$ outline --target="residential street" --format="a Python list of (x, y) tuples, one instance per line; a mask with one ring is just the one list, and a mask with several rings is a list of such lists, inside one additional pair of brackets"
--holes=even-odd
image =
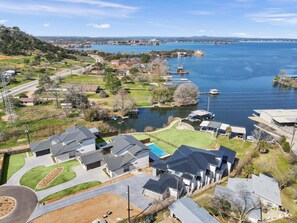
[(151, 178), (156, 179), (150, 175), (144, 174), (140, 174), (140, 173), (135, 176), (126, 179), (106, 186), (101, 187), (82, 193), (66, 198), (60, 200), (43, 206), (39, 206), (35, 211), (30, 218), (30, 221), (44, 214), (70, 205), (105, 193), (114, 193), (119, 195), (126, 199), (127, 199), (127, 186), (130, 185), (130, 198), (131, 202), (139, 208), (143, 210), (147, 208), (152, 201), (152, 200), (142, 195), (143, 188), (142, 187), (147, 181), (147, 180)]

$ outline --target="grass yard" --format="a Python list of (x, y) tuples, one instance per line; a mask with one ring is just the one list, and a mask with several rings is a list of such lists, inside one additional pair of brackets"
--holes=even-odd
[(84, 190), (97, 186), (101, 184), (101, 182), (97, 181), (93, 181), (85, 183), (84, 183), (68, 188), (58, 192), (50, 195), (45, 198), (41, 201), (40, 201), (41, 203), (44, 202), (52, 200), (60, 199), (66, 196), (74, 194), (80, 191)]
[[(154, 132), (150, 133), (149, 134), (153, 136), (152, 138), (151, 136), (151, 142), (155, 144), (165, 151), (170, 154), (173, 154), (176, 149), (180, 146), (182, 145), (186, 145), (194, 147), (207, 149), (208, 148), (213, 146), (215, 142), (215, 138), (213, 138), (211, 134), (204, 132), (195, 131), (187, 130), (180, 130), (176, 129), (176, 124), (170, 128), (163, 131)], [(138, 139), (145, 139), (150, 137), (150, 136), (143, 134), (134, 134), (133, 136)], [(153, 137), (158, 137), (160, 140), (159, 139)], [(171, 144), (169, 144), (165, 143), (167, 142)], [(174, 145), (169, 145), (172, 144)]]
[(70, 75), (64, 78), (62, 82), (63, 83), (72, 84), (89, 85), (97, 85), (102, 87), (104, 86), (103, 77), (98, 75), (81, 75), (83, 76), (75, 75)]
[(246, 141), (245, 142), (241, 139), (235, 139), (237, 138), (230, 139), (224, 136), (219, 136), (217, 139), (218, 144), (222, 145), (235, 151), (236, 151), (237, 154), (235, 155), (239, 158), (241, 158), (243, 157), (248, 153), (252, 151), (255, 145), (254, 143)]
[(24, 153), (20, 154), (17, 154), (8, 156), (4, 161), (1, 179), (1, 184), (2, 184), (6, 183), (13, 174), (14, 174), (25, 165), (25, 160), (26, 154)]
[(75, 173), (72, 169), (73, 166), (79, 165), (79, 162), (76, 160), (72, 160), (70, 161), (54, 165), (48, 167), (42, 166), (38, 166), (33, 168), (24, 174), (20, 180), (21, 185), (29, 187), (34, 190), (39, 182), (45, 177), (53, 170), (58, 167), (59, 167), (63, 166), (64, 168), (63, 172), (53, 181), (46, 187), (42, 188), (42, 190), (61, 184), (66, 182), (75, 178), (76, 174)]

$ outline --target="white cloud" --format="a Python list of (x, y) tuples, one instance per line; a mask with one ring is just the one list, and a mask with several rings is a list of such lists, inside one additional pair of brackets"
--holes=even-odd
[(90, 0), (55, 0), (60, 2), (77, 3), (93, 5), (101, 7), (113, 8), (124, 9), (135, 10), (138, 8), (136, 7), (120, 4), (109, 2), (104, 1)]
[(0, 20), (0, 25), (3, 25), (9, 21), (7, 20)]
[(194, 10), (196, 11), (190, 11), (190, 13), (197, 15), (207, 16), (208, 15), (212, 15), (215, 13), (211, 11), (198, 10)]
[(109, 24), (100, 24), (90, 23), (86, 25), (88, 26), (99, 29), (107, 29), (111, 27), (111, 25)]
[(127, 17), (131, 13), (136, 10), (129, 9), (117, 8), (112, 7), (106, 8), (93, 7), (88, 5), (88, 7), (84, 6), (84, 7), (77, 5), (60, 5), (40, 4), (18, 3), (10, 3), (0, 2), (0, 11), (7, 11), (15, 13), (36, 14), (49, 14), (63, 16), (84, 16), (88, 17), (92, 16), (99, 17), (113, 17), (118, 18)]
[(50, 25), (50, 23), (45, 23), (44, 22), (43, 27), (48, 28)]
[(205, 33), (207, 31), (203, 29), (199, 29), (201, 30), (197, 30), (201, 33)]
[(261, 23), (269, 23), (275, 25), (297, 25), (297, 13), (294, 13), (280, 12), (277, 10), (269, 10), (271, 11), (267, 11), (259, 13), (248, 15), (249, 18), (256, 22)]
[(233, 33), (233, 35), (237, 37), (241, 37), (246, 38), (251, 37), (251, 35), (247, 33), (243, 32), (236, 32), (238, 33)]

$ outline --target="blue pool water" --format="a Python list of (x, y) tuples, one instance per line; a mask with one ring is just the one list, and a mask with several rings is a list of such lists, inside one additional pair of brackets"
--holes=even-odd
[[(168, 155), (168, 153), (164, 151), (160, 148), (154, 144), (150, 144), (152, 145), (148, 145), (148, 146), (150, 150), (150, 158), (154, 160), (161, 158), (167, 155)], [(156, 155), (157, 157), (154, 156)], [(151, 154), (152, 153), (154, 154)]]

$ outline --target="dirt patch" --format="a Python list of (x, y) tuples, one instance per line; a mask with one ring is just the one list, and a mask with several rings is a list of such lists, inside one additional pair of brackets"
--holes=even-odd
[[(66, 222), (77, 223), (89, 223), (98, 218), (99, 219), (103, 220), (103, 216), (107, 211), (111, 211), (113, 213), (105, 219), (110, 223), (116, 222), (122, 219), (127, 219), (127, 202), (125, 199), (118, 195), (110, 193), (106, 194), (100, 195), (84, 201), (77, 203), (55, 211), (49, 213), (42, 216), (38, 218), (33, 221), (35, 223), (62, 223)], [(136, 216), (142, 211), (138, 209), (133, 205), (131, 205), (131, 216)]]
[(64, 167), (59, 167), (53, 170), (37, 184), (36, 189), (41, 189), (47, 186), (48, 185), (60, 175), (64, 169)]
[(15, 199), (14, 199), (11, 197), (4, 196), (0, 196), (0, 219), (5, 217), (9, 215), (9, 214), (13, 212), (14, 208), (16, 207), (16, 203)]
[(10, 56), (0, 55), (0, 60), (9, 59), (19, 59), (24, 57), (18, 56)]

